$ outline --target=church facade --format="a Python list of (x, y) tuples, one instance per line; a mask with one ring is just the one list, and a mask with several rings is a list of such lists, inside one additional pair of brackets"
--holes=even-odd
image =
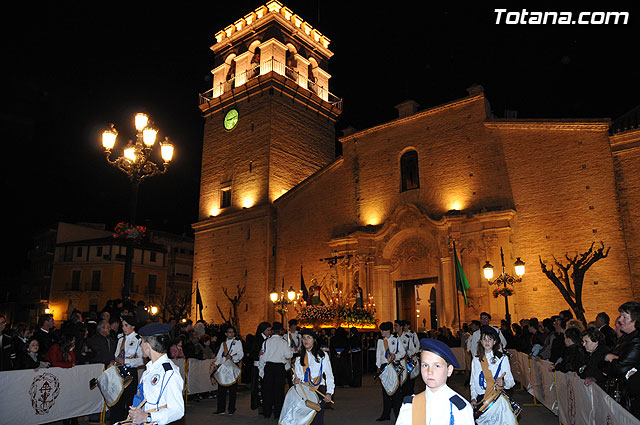
[[(200, 107), (205, 118), (199, 217), (195, 224), (194, 291), (197, 283), (204, 303), (204, 318), (220, 322), (236, 310), (243, 335), (251, 332), (265, 319), (278, 319), (268, 293), (291, 287), (301, 290), (301, 272), (307, 286), (319, 286), (327, 304), (336, 296), (349, 298), (359, 287), (366, 301), (375, 303), (377, 320), (411, 319), (414, 329), (453, 325), (478, 318), (480, 311), (490, 311), (496, 323), (505, 313), (504, 297), (493, 297), (494, 288), (483, 278), (482, 267), (489, 260), (499, 274), (503, 249), (507, 272), (511, 274), (517, 257), (526, 262), (526, 273), (507, 300), (512, 319), (549, 316), (569, 307), (539, 265), (587, 251), (593, 243), (611, 248), (607, 257), (593, 265), (585, 279), (583, 299), (589, 321), (601, 310), (615, 317), (619, 304), (638, 297), (640, 268), (637, 208), (640, 204), (638, 173), (638, 131), (632, 130), (610, 135), (610, 120), (544, 120), (494, 119), (480, 85), (469, 88), (467, 97), (420, 111), (411, 100), (397, 106), (399, 118), (361, 131), (352, 131), (340, 138), (343, 156), (334, 157), (335, 123), (342, 109), (342, 101), (329, 92), (330, 40), (278, 1), (272, 0), (216, 34), (212, 90), (201, 95)], [(470, 284), (467, 306), (455, 286), (453, 241)]]

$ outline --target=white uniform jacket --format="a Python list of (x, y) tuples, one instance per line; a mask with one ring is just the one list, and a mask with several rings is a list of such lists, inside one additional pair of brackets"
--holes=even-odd
[(384, 364), (388, 363), (388, 358), (391, 353), (395, 354), (396, 361), (405, 357), (406, 353), (402, 343), (400, 343), (396, 337), (392, 335), (387, 339), (388, 343), (389, 350), (388, 354), (385, 349), (384, 342), (384, 338), (379, 338), (377, 342), (376, 357), (376, 367), (381, 368)]
[[(475, 357), (477, 353), (478, 343), (480, 341), (481, 331), (477, 329), (467, 341), (467, 350), (471, 352), (473, 357)], [(502, 345), (502, 349), (505, 350), (506, 348), (506, 340), (498, 327), (492, 326), (497, 332)]]
[[(244, 353), (242, 346), (242, 342), (235, 338), (231, 339), (227, 339), (226, 342), (228, 351), (231, 355), (233, 363), (239, 363), (243, 359)], [(224, 353), (224, 344), (221, 344), (218, 351), (216, 358), (215, 364), (218, 365), (222, 364), (225, 360)]]
[(298, 354), (301, 346), (301, 335), (297, 332), (290, 332), (289, 335), (289, 345), (292, 353), (293, 355)]
[[(449, 425), (453, 423), (456, 425), (475, 425), (473, 410), (470, 403), (446, 385), (433, 392), (427, 389), (426, 393), (426, 424), (433, 425)], [(412, 425), (412, 400), (413, 396), (406, 396), (397, 419), (396, 425)], [(454, 421), (450, 422), (452, 416)]]
[(258, 367), (259, 367), (259, 376), (264, 379), (264, 367), (267, 362), (286, 364), (293, 357), (289, 346), (285, 338), (284, 338), (279, 335), (272, 335), (271, 337), (264, 341)]
[[(513, 387), (515, 383), (510, 367), (509, 359), (507, 355), (504, 355), (500, 358), (495, 357), (491, 352), (487, 357), (489, 369), (494, 376), (494, 379), (501, 376), (504, 371), (506, 373), (504, 377), (505, 385), (504, 389), (509, 389)], [(486, 380), (483, 373), (479, 358), (475, 356), (472, 361), (471, 370), (471, 376), (470, 380), (471, 394), (471, 399), (477, 399), (477, 396), (486, 392)], [(494, 363), (491, 362), (495, 359)]]
[(122, 344), (124, 344), (124, 364), (128, 367), (138, 367), (143, 365), (143, 356), (141, 346), (141, 341), (136, 332), (132, 332), (128, 335), (120, 334), (118, 340), (114, 354), (115, 357), (121, 357)]
[(407, 357), (411, 357), (416, 354), (419, 350), (419, 344), (416, 346), (414, 338), (415, 335), (417, 340), (416, 334), (412, 332), (405, 332), (401, 335), (400, 339), (405, 350)]
[[(328, 354), (321, 351), (322, 357), (317, 361), (310, 351), (307, 356), (309, 359), (309, 369), (311, 377), (314, 380), (322, 375), (324, 375), (321, 379), (320, 385), (325, 385), (327, 389), (326, 393), (334, 394), (335, 386), (330, 359)], [(308, 377), (305, 377), (304, 373), (304, 369), (301, 363), (301, 357), (297, 357), (294, 366), (296, 375), (302, 382), (308, 382)]]
[(184, 416), (183, 381), (178, 367), (165, 354), (154, 362), (150, 361), (146, 364), (146, 369), (141, 378), (139, 389), (141, 385), (143, 390), (142, 396), (147, 400), (142, 410), (149, 411), (153, 422), (160, 425), (164, 425), (178, 420)]

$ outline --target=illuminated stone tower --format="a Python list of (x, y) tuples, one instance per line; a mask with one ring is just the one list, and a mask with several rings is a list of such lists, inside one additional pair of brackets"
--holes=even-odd
[(200, 107), (205, 118), (199, 210), (199, 220), (195, 225), (194, 283), (198, 282), (205, 306), (204, 317), (221, 321), (216, 301), (227, 319), (230, 305), (223, 292), (226, 287), (229, 297), (237, 294), (237, 285), (248, 287), (238, 306), (242, 333), (251, 332), (267, 316), (268, 294), (279, 281), (273, 270), (277, 253), (276, 216), (273, 201), (332, 161), (335, 155), (335, 122), (342, 109), (342, 102), (328, 91), (330, 75), (326, 71), (328, 61), (333, 54), (328, 48), (330, 40), (279, 2), (272, 0), (217, 33), (216, 42), (211, 48), (214, 53), (213, 88), (200, 96)]

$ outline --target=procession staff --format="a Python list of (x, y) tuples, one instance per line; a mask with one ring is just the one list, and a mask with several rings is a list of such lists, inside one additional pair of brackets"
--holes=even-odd
[(271, 324), (267, 322), (261, 322), (258, 326), (252, 345), (250, 353), (250, 359), (254, 362), (251, 371), (251, 402), (250, 406), (252, 410), (258, 409), (258, 414), (262, 415), (262, 379), (259, 373), (259, 361), (263, 343), (267, 339), (271, 336)]
[[(392, 336), (393, 324), (390, 322), (384, 322), (380, 324), (381, 337), (377, 340), (376, 359), (376, 365), (379, 372), (383, 366), (388, 367), (393, 367), (392, 365), (386, 366), (396, 360), (401, 360), (405, 355), (404, 349), (396, 337)], [(395, 415), (397, 419), (402, 402), (402, 398), (401, 391), (397, 391), (390, 397), (381, 385), (383, 404), (383, 410), (382, 415), (375, 420), (380, 421), (390, 420), (391, 409), (393, 408)]]
[(447, 385), (447, 379), (452, 375), (454, 368), (459, 368), (459, 363), (450, 348), (443, 342), (429, 338), (425, 338), (420, 341), (420, 358), (421, 376), (426, 385), (425, 391), (419, 394), (405, 397), (396, 425), (474, 425), (473, 409), (469, 403)]
[(279, 334), (283, 329), (282, 323), (274, 322), (272, 328), (272, 336), (263, 343), (262, 352), (259, 363), (260, 375), (263, 379), (263, 414), (265, 418), (269, 418), (273, 413), (276, 418), (279, 418), (281, 409), (284, 401), (284, 391), (286, 380), (285, 364), (292, 358), (292, 354), (288, 344), (286, 338)]
[(169, 333), (172, 326), (162, 323), (151, 323), (141, 328), (140, 333), (142, 340), (141, 346), (145, 357), (150, 359), (142, 376), (133, 401), (134, 406), (139, 406), (146, 400), (142, 408), (133, 407), (129, 409), (129, 416), (134, 424), (149, 423), (164, 425), (179, 420), (184, 416), (183, 381), (179, 369), (168, 357), (166, 353), (169, 346)]
[(114, 423), (125, 419), (129, 408), (132, 404), (138, 382), (138, 376), (136, 368), (143, 365), (143, 355), (140, 337), (135, 331), (136, 318), (132, 315), (123, 315), (121, 318), (122, 334), (118, 335), (118, 340), (114, 354), (116, 364), (122, 366), (133, 378), (133, 382), (126, 387), (117, 403), (110, 409), (110, 416), (112, 423)]
[(301, 331), (302, 341), (302, 346), (295, 361), (294, 368), (296, 377), (294, 381), (295, 384), (302, 382), (317, 391), (325, 395), (320, 401), (321, 409), (315, 416), (310, 425), (322, 425), (324, 413), (325, 403), (332, 402), (332, 395), (335, 389), (334, 378), (329, 357), (325, 352), (321, 350), (318, 342), (316, 333), (310, 329), (304, 329)]
[[(229, 324), (225, 331), (226, 340), (220, 346), (215, 362), (216, 368), (229, 359), (234, 363), (238, 364), (244, 356), (241, 340), (236, 339), (236, 331), (234, 327)], [(217, 409), (214, 414), (219, 415), (225, 413), (227, 393), (229, 393), (229, 398), (228, 415), (234, 415), (236, 408), (237, 381), (229, 386), (219, 385), (217, 399)]]
[[(512, 388), (515, 384), (508, 357), (502, 352), (498, 334), (492, 326), (483, 325), (480, 329), (481, 338), (477, 348), (477, 356), (473, 357), (471, 368), (471, 402), (474, 407), (482, 401), (487, 391), (492, 391), (495, 383), (499, 390)], [(508, 404), (501, 401), (493, 404), (483, 415), (478, 418), (478, 423), (497, 424), (495, 425), (517, 424), (516, 419)]]

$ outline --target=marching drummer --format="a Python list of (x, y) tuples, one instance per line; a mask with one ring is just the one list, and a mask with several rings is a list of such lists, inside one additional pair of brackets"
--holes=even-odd
[(447, 385), (447, 379), (452, 375), (454, 368), (459, 367), (459, 363), (450, 348), (443, 342), (429, 338), (425, 338), (420, 341), (420, 358), (421, 376), (426, 385), (425, 391), (416, 395), (405, 397), (397, 420), (395, 425), (413, 425), (418, 424), (441, 425), (474, 425), (473, 409), (469, 403)]
[[(217, 368), (221, 366), (226, 360), (230, 360), (234, 363), (238, 364), (242, 359), (244, 355), (242, 344), (236, 337), (236, 330), (232, 325), (228, 325), (225, 331), (226, 340), (220, 346), (215, 363)], [(229, 398), (228, 415), (234, 415), (236, 408), (237, 380), (229, 386), (222, 385), (218, 386), (217, 405), (217, 410), (213, 413), (216, 415), (224, 414), (225, 412), (227, 393), (229, 393)]]
[(272, 412), (277, 419), (279, 417), (284, 400), (284, 391), (286, 380), (285, 363), (288, 363), (292, 356), (290, 348), (285, 338), (279, 334), (283, 329), (282, 323), (278, 322), (274, 322), (272, 326), (272, 336), (263, 342), (259, 363), (259, 371), (260, 375), (263, 379), (263, 416), (270, 419)]
[(169, 333), (172, 326), (162, 323), (150, 323), (139, 330), (142, 340), (141, 346), (145, 357), (150, 359), (142, 376), (133, 401), (135, 407), (130, 408), (129, 415), (133, 424), (149, 423), (164, 425), (181, 419), (184, 415), (183, 387), (184, 383), (179, 369), (168, 357), (166, 353), (169, 346)]
[[(392, 362), (402, 360), (405, 356), (405, 352), (404, 348), (398, 339), (392, 335), (393, 327), (392, 322), (384, 322), (380, 324), (381, 338), (377, 340), (376, 359), (376, 365), (380, 373), (384, 367), (393, 367)], [(396, 419), (399, 413), (402, 402), (401, 390), (397, 390), (393, 395), (389, 396), (383, 386), (382, 388), (383, 410), (382, 415), (375, 421), (381, 421), (390, 420), (391, 409), (393, 408)]]
[[(396, 334), (406, 353), (406, 360), (409, 361), (419, 351), (419, 346), (414, 343), (414, 339), (412, 333), (406, 329), (408, 321), (404, 320), (396, 320), (394, 323)], [(402, 384), (401, 393), (402, 397), (413, 394), (414, 393), (415, 379), (409, 376), (403, 385)], [(407, 365), (405, 362), (405, 368)], [(415, 366), (418, 367), (417, 363)]]
[[(483, 324), (480, 329), (481, 336), (477, 346), (477, 355), (472, 359), (470, 384), (471, 390), (471, 402), (475, 409), (483, 400), (490, 390), (493, 396), (496, 391), (512, 388), (515, 384), (508, 357), (503, 353), (499, 336), (494, 327)], [(516, 418), (508, 404), (499, 399), (499, 403), (494, 403), (477, 419), (477, 423), (506, 424), (516, 424)]]
[(114, 354), (116, 364), (122, 366), (125, 370), (125, 372), (133, 377), (133, 382), (125, 388), (119, 400), (110, 410), (110, 417), (113, 424), (126, 418), (128, 409), (132, 404), (138, 381), (137, 367), (143, 366), (143, 355), (140, 337), (135, 331), (136, 318), (132, 315), (122, 315), (121, 320), (122, 334), (118, 335), (118, 340)]
[(300, 332), (302, 344), (299, 354), (295, 361), (294, 368), (296, 378), (294, 380), (294, 384), (302, 383), (309, 386), (315, 391), (319, 393), (321, 409), (315, 416), (310, 425), (323, 425), (323, 420), (325, 403), (332, 402), (332, 397), (335, 387), (333, 374), (329, 355), (322, 350), (319, 345), (316, 333), (311, 329), (304, 329)]

